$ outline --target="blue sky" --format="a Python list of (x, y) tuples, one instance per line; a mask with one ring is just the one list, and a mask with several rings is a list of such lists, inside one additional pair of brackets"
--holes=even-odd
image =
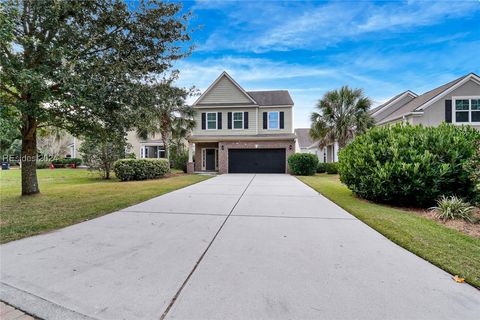
[(465, 74), (480, 71), (480, 1), (348, 1), (224, 1), (203, 0), (184, 2), (185, 10), (193, 10), (194, 16), (191, 26), (197, 29), (192, 35), (196, 48), (191, 56), (175, 65), (180, 71), (179, 85), (198, 88), (203, 91), (224, 69), (247, 90), (289, 89), (295, 103), (295, 127), (306, 127), (310, 125), (309, 116), (318, 101), (326, 91), (345, 85), (363, 89), (376, 105), (405, 90), (409, 89), (417, 93), (422, 93)]

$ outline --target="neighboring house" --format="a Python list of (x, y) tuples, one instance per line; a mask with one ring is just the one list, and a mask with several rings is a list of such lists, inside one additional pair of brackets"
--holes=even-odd
[(381, 105), (371, 110), (370, 113), (375, 120), (377, 125), (384, 125), (398, 122), (405, 121), (414, 125), (421, 124), (427, 126), (436, 126), (443, 122), (453, 123), (458, 125), (465, 124), (470, 125), (480, 130), (480, 77), (473, 73), (466, 75), (434, 89), (421, 95), (418, 95), (411, 91), (407, 91), (403, 92)]
[(196, 109), (196, 126), (189, 138), (189, 156), (188, 171), (217, 171), (221, 173), (287, 173), (287, 157), (295, 151), (295, 136), (293, 132), (293, 102), (287, 90), (263, 91), (246, 91), (224, 71), (197, 100), (192, 106)]
[(160, 134), (156, 134), (156, 135), (145, 140), (138, 137), (135, 131), (130, 131), (127, 135), (127, 143), (130, 144), (131, 148), (129, 151), (134, 153), (137, 158), (165, 158), (165, 149)]
[(330, 144), (322, 148), (319, 147), (318, 142), (313, 141), (310, 135), (310, 128), (295, 128), (295, 134), (297, 138), (296, 143), (296, 152), (305, 153), (316, 154), (320, 162), (334, 162), (338, 161), (338, 143)]
[[(129, 146), (126, 151), (128, 153), (134, 152), (136, 158), (165, 158), (165, 152), (161, 138), (161, 134), (158, 134), (145, 140), (138, 137), (135, 131), (130, 131), (127, 135), (127, 142)], [(82, 139), (78, 138), (68, 135), (69, 142), (68, 145), (68, 152), (63, 156), (68, 157), (77, 158), (81, 158), (81, 154), (79, 151), (82, 141)]]

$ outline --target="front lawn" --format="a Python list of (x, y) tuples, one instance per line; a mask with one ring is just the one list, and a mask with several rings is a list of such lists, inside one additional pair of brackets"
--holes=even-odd
[(197, 182), (205, 180), (207, 176), (182, 174), (154, 180), (125, 182), (121, 182), (117, 179), (105, 180), (100, 179), (96, 173), (81, 169), (45, 169), (37, 171), (38, 175), (41, 194), (33, 196), (23, 197), (19, 196), (21, 188), (20, 170), (14, 169), (0, 172), (0, 243), (11, 241), (60, 228), (109, 213)]
[(480, 239), (460, 233), (412, 212), (373, 203), (355, 197), (349, 189), (341, 183), (336, 175), (321, 175), (297, 177), (302, 181), (349, 212), (356, 217), (394, 242), (437, 266), (454, 275), (458, 275), (473, 285), (480, 287)]

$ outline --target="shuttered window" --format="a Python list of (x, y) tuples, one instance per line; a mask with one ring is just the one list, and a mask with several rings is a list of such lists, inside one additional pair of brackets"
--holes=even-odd
[(209, 113), (211, 112), (207, 113), (207, 129), (210, 130), (216, 130), (217, 128), (217, 113)]
[(243, 114), (244, 116), (243, 112), (233, 112), (233, 129), (243, 129)]

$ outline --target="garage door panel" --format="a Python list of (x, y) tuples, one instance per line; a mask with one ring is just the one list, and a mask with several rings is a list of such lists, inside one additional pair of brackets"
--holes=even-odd
[(229, 158), (228, 162), (229, 168), (229, 173), (285, 173), (286, 167), (286, 149), (229, 149)]

